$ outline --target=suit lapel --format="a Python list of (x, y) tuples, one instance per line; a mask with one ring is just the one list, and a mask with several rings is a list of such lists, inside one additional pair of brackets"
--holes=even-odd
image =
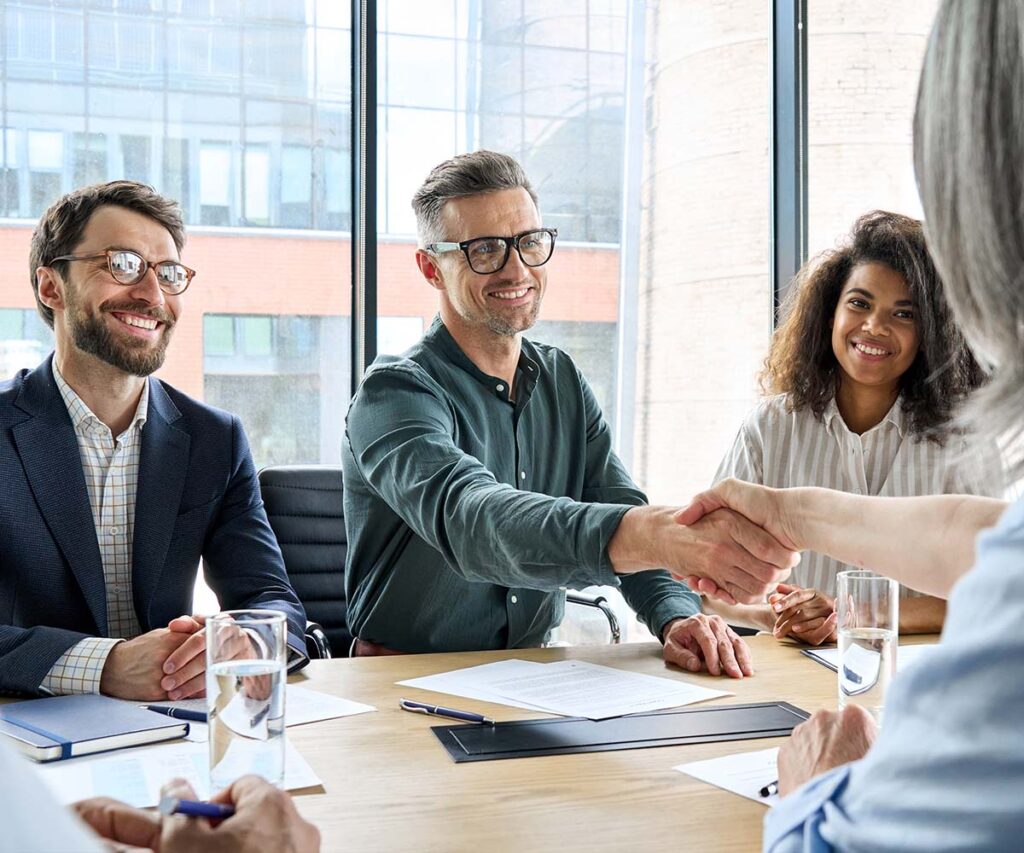
[(158, 381), (149, 379), (149, 407), (142, 435), (133, 537), (133, 595), (135, 607), (143, 630), (150, 630), (155, 626), (149, 625), (149, 605), (157, 589), (179, 509), (188, 468), (190, 441), (189, 433), (172, 425), (181, 415)]
[(107, 634), (107, 622), (105, 584), (100, 553), (77, 440), (71, 420), (52, 374), (51, 357), (26, 377), (15, 405), (33, 416), (12, 427), (12, 433), (24, 470), (40, 511), (53, 537), (68, 563), (80, 587), (101, 637)]

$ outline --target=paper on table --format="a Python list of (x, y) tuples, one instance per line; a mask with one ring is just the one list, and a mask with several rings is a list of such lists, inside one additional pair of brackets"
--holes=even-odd
[[(377, 710), (374, 706), (352, 701), (299, 686), (288, 684), (286, 688), (285, 720), (288, 727), (313, 722), (369, 712)], [(207, 710), (206, 698), (151, 703), (166, 706), (170, 706), (203, 712)], [(186, 739), (196, 742), (205, 742), (208, 736), (206, 724), (200, 723), (190, 723), (190, 732)]]
[[(925, 651), (935, 647), (937, 643), (928, 644), (900, 645), (897, 652), (897, 673), (913, 665), (925, 656)], [(802, 653), (834, 671), (838, 671), (838, 647), (819, 649), (803, 649)]]
[(574, 660), (542, 664), (517, 660), (510, 660), (399, 682), (403, 685), (555, 714), (600, 719), (673, 707), (731, 694), (698, 686), (682, 681), (639, 674)]
[(678, 765), (672, 769), (767, 806), (774, 806), (780, 800), (777, 793), (767, 797), (760, 796), (759, 790), (778, 778), (777, 763), (778, 747), (754, 752), (734, 754), (722, 757)]
[[(139, 748), (39, 765), (39, 774), (61, 803), (67, 804), (86, 797), (109, 796), (140, 808), (156, 806), (159, 802), (161, 785), (175, 777), (182, 777), (191, 783), (200, 799), (207, 799), (210, 795), (208, 780), (208, 748), (203, 744), (176, 741), (151, 748)], [(320, 785), (319, 779), (302, 756), (290, 743), (286, 742), (284, 788), (290, 790)]]
[(533, 711), (546, 711), (542, 707), (512, 700), (494, 691), (490, 686), (492, 682), (515, 677), (543, 672), (545, 664), (515, 659), (510, 659), (397, 682), (398, 685), (412, 687), (450, 695), (527, 709)]

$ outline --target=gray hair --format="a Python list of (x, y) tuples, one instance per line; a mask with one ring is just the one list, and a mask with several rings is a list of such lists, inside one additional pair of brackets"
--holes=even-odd
[(488, 150), (479, 150), (451, 158), (434, 167), (412, 198), (412, 207), (416, 216), (418, 234), (421, 246), (448, 239), (442, 223), (442, 215), (445, 205), (452, 199), (509, 189), (523, 188), (528, 192), (535, 205), (539, 204), (537, 196), (522, 166), (512, 156)]
[(1024, 202), (1024, 0), (980, 2), (945, 0), (938, 14), (929, 41), (918, 94), (914, 133), (915, 168), (924, 209), (928, 241), (946, 287), (947, 297), (970, 344), (992, 375), (991, 383), (974, 393), (960, 420), (967, 430), (998, 440), (1007, 454), (1007, 472), (1011, 483), (1024, 475)]

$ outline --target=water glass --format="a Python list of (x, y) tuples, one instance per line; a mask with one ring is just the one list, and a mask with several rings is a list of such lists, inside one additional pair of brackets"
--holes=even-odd
[(865, 571), (846, 571), (837, 574), (838, 664), (839, 709), (851, 704), (862, 705), (880, 724), (887, 689), (897, 667), (899, 586), (896, 581)]
[(284, 613), (272, 610), (238, 610), (223, 612), (206, 620), (206, 675), (209, 735), (210, 792), (214, 793), (228, 786), (243, 775), (257, 774), (278, 787), (283, 787), (285, 746), (284, 731), (287, 623)]

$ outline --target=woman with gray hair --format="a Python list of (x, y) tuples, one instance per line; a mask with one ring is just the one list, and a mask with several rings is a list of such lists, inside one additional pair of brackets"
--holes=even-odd
[[(738, 510), (793, 550), (811, 549), (890, 576), (918, 590), (950, 599), (941, 644), (892, 683), (880, 733), (865, 710), (850, 705), (842, 713), (820, 712), (797, 728), (779, 753), (779, 789), (784, 799), (765, 818), (765, 850), (921, 851), (1020, 850), (1024, 833), (1024, 740), (1022, 734), (1024, 631), (1024, 498), (1013, 504), (977, 497), (868, 498), (820, 489), (775, 490), (729, 480), (700, 495), (676, 519), (685, 524), (723, 505)], [(1024, 42), (1024, 0), (944, 0), (931, 35), (920, 84), (914, 137), (916, 167), (930, 245), (958, 320), (977, 356), (990, 368), (992, 380), (973, 397), (961, 423), (1003, 444), (1012, 480), (1024, 474)], [(702, 592), (727, 600), (709, 581), (693, 579)]]

